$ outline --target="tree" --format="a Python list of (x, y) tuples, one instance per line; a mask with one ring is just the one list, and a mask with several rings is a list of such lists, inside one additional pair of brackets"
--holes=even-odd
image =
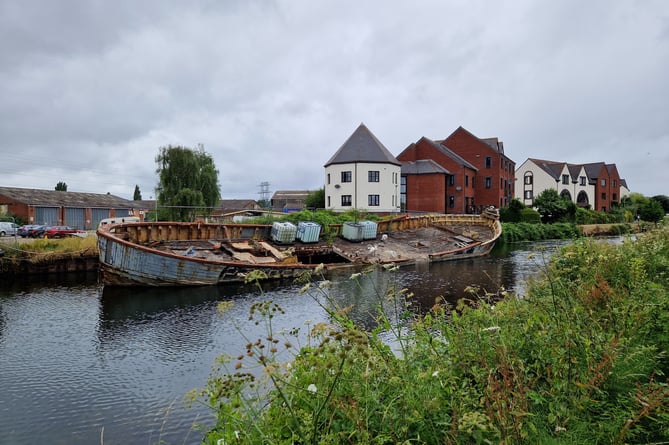
[(67, 185), (65, 182), (61, 181), (56, 184), (55, 189), (57, 191), (67, 191)]
[(159, 176), (159, 184), (156, 190), (158, 205), (164, 208), (168, 219), (178, 221), (193, 221), (197, 213), (208, 215), (220, 200), (220, 194), (218, 182), (218, 174), (211, 156), (205, 152), (202, 146), (195, 150), (185, 147), (171, 146), (161, 147), (155, 160), (158, 165), (156, 172)]
[(138, 185), (136, 185), (134, 190), (133, 199), (133, 200), (137, 201), (142, 199), (141, 193)]
[(310, 192), (305, 199), (305, 207), (308, 208), (321, 209), (325, 208), (325, 192), (324, 187), (317, 190)]
[(640, 206), (639, 210), (639, 214), (642, 220), (644, 221), (656, 223), (660, 221), (665, 216), (665, 212), (661, 204), (657, 201), (653, 199), (648, 199), (645, 203)]
[(566, 215), (568, 211), (567, 200), (559, 195), (555, 189), (546, 189), (535, 197), (533, 205), (540, 214), (543, 222), (548, 223), (556, 222)]
[(657, 195), (650, 198), (652, 199), (658, 202), (659, 202), (663, 209), (666, 214), (669, 214), (669, 196), (663, 195)]

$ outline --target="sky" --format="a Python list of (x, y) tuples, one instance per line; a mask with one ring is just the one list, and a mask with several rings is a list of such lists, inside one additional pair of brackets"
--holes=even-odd
[(268, 190), (314, 190), (324, 185), (324, 165), (362, 122), (395, 156), (422, 137), (444, 139), (461, 125), (479, 138), (497, 137), (504, 142), (505, 154), (519, 166), (529, 157), (574, 163), (614, 162), (631, 191), (650, 196), (669, 195), (669, 0), (456, 1), (448, 0), (391, 1), (313, 0), (115, 0), (0, 0), (0, 186), (53, 190), (58, 182), (66, 182), (69, 191), (113, 194), (131, 200), (137, 184), (143, 199), (153, 199), (158, 178), (155, 159), (162, 146), (203, 147), (217, 167), (221, 194), (224, 199), (262, 199), (261, 182), (269, 183)]

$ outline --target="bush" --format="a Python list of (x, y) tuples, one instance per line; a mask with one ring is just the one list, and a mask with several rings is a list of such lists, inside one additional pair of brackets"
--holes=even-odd
[(525, 208), (519, 211), (519, 222), (535, 224), (541, 224), (541, 215), (536, 210), (529, 208)]
[[(212, 376), (201, 395), (215, 410), (218, 422), (206, 435), (204, 443), (297, 443), (342, 444), (448, 443), (452, 444), (491, 443), (663, 443), (669, 435), (669, 354), (669, 230), (643, 235), (637, 241), (614, 245), (586, 240), (567, 245), (544, 270), (546, 278), (531, 282), (523, 299), (501, 293), (505, 300), (491, 301), (491, 296), (473, 287), (455, 308), (439, 302), (423, 316), (408, 311), (411, 295), (394, 287), (378, 290), (379, 325), (370, 332), (347, 316), (348, 311), (327, 298), (327, 281), (304, 285), (330, 314), (331, 322), (313, 326), (306, 345), (298, 349), (289, 337), (295, 332), (280, 334), (269, 331), (267, 336), (250, 342), (238, 357), (222, 360), (223, 368)], [(282, 309), (271, 301), (253, 306), (250, 321), (257, 323), (282, 315)], [(279, 349), (292, 352), (293, 361), (284, 364), (278, 360)], [(270, 386), (250, 371), (259, 365)], [(365, 279), (359, 274), (353, 274), (351, 280)], [(225, 371), (226, 361), (234, 369)]]

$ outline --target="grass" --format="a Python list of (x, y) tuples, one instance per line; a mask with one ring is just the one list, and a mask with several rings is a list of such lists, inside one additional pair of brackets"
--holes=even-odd
[[(302, 288), (328, 311), (330, 322), (317, 324), (302, 341), (297, 331), (273, 332), (272, 321), (284, 311), (270, 300), (252, 307), (249, 322), (265, 324), (268, 333), (261, 338), (251, 339), (238, 356), (221, 357), (206, 387), (192, 396), (212, 407), (218, 421), (204, 436), (204, 444), (298, 443), (303, 444), (514, 444), (518, 443), (583, 444), (665, 443), (669, 438), (669, 230), (657, 230), (617, 246), (582, 238), (566, 247), (547, 265), (541, 279), (529, 284), (527, 294), (521, 298), (501, 292), (505, 299), (496, 302), (473, 287), (455, 307), (437, 301), (427, 314), (411, 312), (411, 295), (399, 288), (377, 289), (377, 327), (370, 330), (356, 324), (348, 315), (351, 308), (342, 308), (328, 298), (328, 281), (312, 276)], [(362, 284), (365, 275), (355, 274), (350, 278)]]
[(5, 259), (26, 259), (35, 262), (43, 262), (69, 255), (75, 254), (86, 255), (97, 255), (97, 239), (95, 235), (89, 235), (86, 237), (71, 237), (59, 239), (47, 239), (41, 238), (28, 241), (23, 240), (15, 243), (13, 238), (0, 241), (0, 248), (5, 251)]

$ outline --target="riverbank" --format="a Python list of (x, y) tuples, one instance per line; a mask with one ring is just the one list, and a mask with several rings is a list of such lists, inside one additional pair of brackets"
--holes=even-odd
[[(348, 315), (352, 309), (329, 299), (324, 284), (304, 287), (329, 310), (331, 322), (317, 326), (301, 348), (272, 331), (253, 339), (214, 375), (200, 395), (218, 414), (217, 423), (205, 438), (205, 443), (358, 443), (362, 444), (383, 443), (662, 443), (669, 435), (669, 387), (665, 376), (669, 371), (669, 229), (640, 234), (635, 241), (615, 245), (584, 238), (563, 248), (543, 270), (543, 277), (530, 284), (523, 299), (501, 292), (505, 299), (491, 302), (485, 289), (471, 288), (469, 299), (454, 306), (438, 301), (427, 315), (420, 317), (410, 312), (411, 296), (396, 289), (390, 292), (365, 285), (365, 277), (352, 277), (365, 289), (377, 291), (380, 327), (369, 332)], [(268, 320), (283, 312), (271, 302), (251, 310), (249, 323), (271, 326)], [(271, 380), (271, 388), (259, 388), (255, 373), (260, 367)], [(289, 364), (283, 363), (286, 351), (293, 359)]]
[(0, 240), (0, 276), (51, 274), (74, 272), (90, 272), (97, 271), (99, 267), (98, 251), (94, 235), (90, 235), (84, 238), (77, 237), (61, 239), (4, 238)]
[(554, 239), (574, 239), (582, 237), (613, 236), (617, 236), (634, 233), (640, 233), (651, 229), (653, 226), (647, 223), (627, 223), (605, 224), (578, 225), (571, 223), (554, 223), (550, 224), (536, 223), (502, 223), (502, 235), (499, 240), (504, 243), (508, 243), (526, 241), (536, 241)]

